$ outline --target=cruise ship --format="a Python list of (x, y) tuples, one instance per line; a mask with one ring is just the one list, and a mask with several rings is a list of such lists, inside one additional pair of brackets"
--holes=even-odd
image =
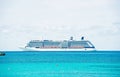
[(32, 51), (90, 51), (88, 50), (92, 51), (95, 50), (95, 46), (89, 41), (88, 40), (84, 40), (84, 36), (83, 38), (82, 36), (80, 40), (74, 40), (73, 37), (70, 37), (70, 40), (57, 41), (49, 40), (33, 40), (29, 41), (27, 45), (23, 48), (22, 47), (23, 50)]

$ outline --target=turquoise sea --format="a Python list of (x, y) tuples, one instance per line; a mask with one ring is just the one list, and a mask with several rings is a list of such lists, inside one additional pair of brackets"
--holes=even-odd
[(59, 52), (47, 52), (25, 51), (9, 51), (4, 53), (6, 53), (6, 55), (4, 56), (0, 56), (0, 77), (120, 77), (120, 51), (93, 51), (89, 52), (85, 51), (76, 51), (78, 52), (73, 51), (67, 52), (63, 51)]

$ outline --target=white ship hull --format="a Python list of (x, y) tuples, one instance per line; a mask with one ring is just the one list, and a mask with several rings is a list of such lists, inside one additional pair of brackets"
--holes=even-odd
[(44, 49), (36, 48), (29, 47), (23, 48), (21, 46), (20, 50), (21, 49), (24, 51), (95, 51), (95, 49), (93, 48), (87, 48), (75, 49), (68, 49), (70, 48), (63, 49), (59, 48), (55, 49), (48, 49), (42, 48)]

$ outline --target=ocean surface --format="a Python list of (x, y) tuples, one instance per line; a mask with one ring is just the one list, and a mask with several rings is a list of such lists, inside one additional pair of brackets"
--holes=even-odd
[(58, 52), (45, 52), (27, 51), (9, 51), (4, 53), (6, 53), (6, 55), (4, 56), (0, 56), (0, 77), (120, 77), (120, 51), (89, 51), (91, 52), (83, 51), (85, 52), (80, 51), (74, 52), (76, 51), (64, 52), (66, 51)]

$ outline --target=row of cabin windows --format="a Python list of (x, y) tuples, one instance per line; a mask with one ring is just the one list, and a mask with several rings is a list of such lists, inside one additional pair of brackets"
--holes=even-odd
[(48, 46), (54, 46), (67, 47), (77, 46), (90, 47), (87, 43), (70, 43), (66, 44), (56, 43), (43, 43), (45, 44), (41, 43), (29, 43), (28, 46), (31, 47), (41, 47), (45, 46), (43, 47)]

